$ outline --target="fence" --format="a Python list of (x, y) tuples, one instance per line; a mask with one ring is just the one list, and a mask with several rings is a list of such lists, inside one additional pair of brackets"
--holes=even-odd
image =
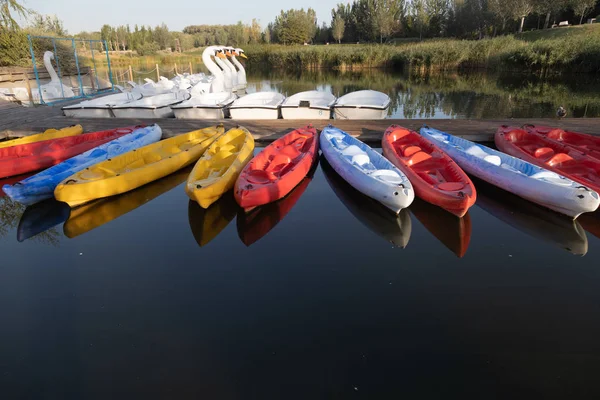
[(134, 69), (131, 65), (123, 69), (115, 69), (114, 76), (115, 84), (125, 86), (129, 81), (139, 83), (145, 78), (149, 78), (157, 81), (160, 80), (160, 76), (165, 76), (167, 77), (186, 73), (193, 74), (193, 69), (192, 62), (189, 62), (188, 65), (177, 64), (175, 63), (172, 68), (168, 69), (164, 65), (160, 68), (159, 64), (155, 64), (155, 68), (148, 71), (142, 71)]
[[(30, 91), (30, 102), (50, 105), (69, 100), (88, 97), (103, 92), (114, 92), (114, 86), (109, 56), (105, 41), (28, 35), (29, 46), (37, 88)], [(99, 57), (106, 57), (108, 71), (106, 79), (99, 78), (95, 62), (99, 52)], [(37, 67), (41, 55), (46, 72), (46, 74)], [(51, 80), (48, 82), (43, 82), (47, 75)], [(82, 59), (79, 55), (80, 51), (86, 55)], [(92, 64), (88, 66), (81, 66), (82, 62)], [(91, 58), (87, 59), (88, 45)], [(52, 60), (56, 66), (55, 70)]]

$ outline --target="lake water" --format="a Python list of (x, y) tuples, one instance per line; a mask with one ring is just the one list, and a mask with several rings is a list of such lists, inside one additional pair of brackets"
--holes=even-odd
[[(542, 78), (532, 75), (521, 74), (510, 71), (502, 74), (494, 74), (476, 70), (456, 72), (444, 72), (422, 76), (405, 72), (374, 69), (352, 72), (344, 72), (328, 70), (307, 71), (292, 73), (279, 70), (263, 71), (248, 70), (248, 92), (261, 91), (275, 91), (290, 95), (307, 90), (325, 90), (339, 96), (356, 90), (371, 89), (387, 93), (392, 100), (388, 117), (395, 118), (554, 118), (560, 105), (566, 109), (569, 117), (600, 117), (600, 77), (594, 75), (576, 74)], [(156, 72), (147, 74), (134, 74), (134, 79), (140, 82), (147, 77), (156, 80)], [(173, 65), (158, 66), (168, 78), (173, 74)], [(128, 77), (128, 68), (117, 68), (114, 75)], [(134, 71), (155, 68), (151, 66), (135, 66)], [(194, 65), (194, 71), (202, 71), (202, 65)]]
[(322, 160), (314, 173), (284, 200), (245, 216), (228, 195), (206, 211), (189, 201), (182, 187), (189, 169), (125, 195), (100, 201), (73, 211), (54, 201), (26, 210), (1, 197), (0, 249), (5, 259), (0, 265), (0, 385), (4, 398), (106, 399), (111, 398), (278, 398), (459, 398), (598, 398), (597, 382), (600, 340), (600, 215), (584, 215), (575, 222), (476, 181), (478, 202), (462, 220), (419, 200), (397, 218), (346, 185)]

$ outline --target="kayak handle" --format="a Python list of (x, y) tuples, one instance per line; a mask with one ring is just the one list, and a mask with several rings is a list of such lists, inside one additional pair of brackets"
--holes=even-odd
[(76, 183), (76, 180), (72, 179), (70, 179), (66, 181), (65, 184)]

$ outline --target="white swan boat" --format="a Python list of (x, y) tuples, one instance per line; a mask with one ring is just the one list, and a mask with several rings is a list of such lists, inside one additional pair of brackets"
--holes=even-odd
[(297, 93), (285, 99), (281, 106), (281, 114), (283, 119), (330, 119), (331, 115), (331, 108), (334, 104), (337, 98), (331, 93), (313, 90)]
[(231, 104), (230, 109), (231, 119), (277, 119), (279, 115), (279, 109), (285, 98), (285, 96), (279, 93), (273, 92), (259, 92), (255, 93), (249, 94), (236, 100)]
[(67, 117), (82, 118), (109, 118), (113, 116), (111, 108), (118, 105), (122, 105), (141, 99), (142, 97), (141, 93), (136, 93), (126, 92), (124, 93), (119, 93), (84, 101), (77, 104), (62, 107), (63, 114)]
[(236, 100), (237, 96), (231, 93), (223, 92), (218, 93), (209, 93), (196, 97), (191, 97), (190, 99), (171, 107), (176, 119), (222, 119), (226, 117), (228, 113), (227, 107), (233, 103)]
[(387, 116), (387, 112), (391, 101), (388, 95), (381, 92), (370, 90), (362, 90), (349, 93), (343, 96), (339, 97), (337, 101), (333, 107), (334, 113), (336, 119), (383, 119)]
[(168, 93), (158, 95), (149, 97), (144, 97), (139, 100), (124, 104), (118, 105), (111, 107), (113, 115), (117, 118), (166, 118), (173, 117), (174, 113), (170, 106), (178, 104), (190, 98), (189, 92), (181, 91), (180, 92)]

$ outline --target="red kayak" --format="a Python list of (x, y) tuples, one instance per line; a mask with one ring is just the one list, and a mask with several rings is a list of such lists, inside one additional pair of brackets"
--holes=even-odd
[(600, 159), (600, 137), (587, 134), (563, 130), (562, 129), (545, 126), (525, 125), (523, 127), (527, 132), (541, 135), (549, 139), (557, 141), (563, 144), (577, 149), (597, 159)]
[(595, 191), (600, 193), (600, 161), (577, 149), (537, 134), (531, 133), (516, 127), (501, 126), (495, 134), (495, 143), (499, 150), (559, 174), (572, 180), (580, 183)]
[(426, 201), (442, 208), (459, 217), (464, 216), (476, 200), (476, 190), (471, 180), (463, 170), (447, 155), (429, 140), (415, 132), (392, 124), (386, 131), (382, 139), (383, 154), (388, 159), (405, 174), (413, 185), (416, 195)]
[(237, 180), (234, 191), (235, 198), (238, 204), (246, 210), (278, 200), (284, 197), (305, 178), (318, 155), (318, 144), (316, 128), (308, 127), (295, 130), (278, 139), (265, 148), (245, 166)]
[(130, 133), (144, 126), (132, 126), (130, 127), (120, 128), (104, 131), (95, 132), (31, 143), (3, 148), (0, 148), (0, 177), (8, 177), (45, 169), (91, 149)]

